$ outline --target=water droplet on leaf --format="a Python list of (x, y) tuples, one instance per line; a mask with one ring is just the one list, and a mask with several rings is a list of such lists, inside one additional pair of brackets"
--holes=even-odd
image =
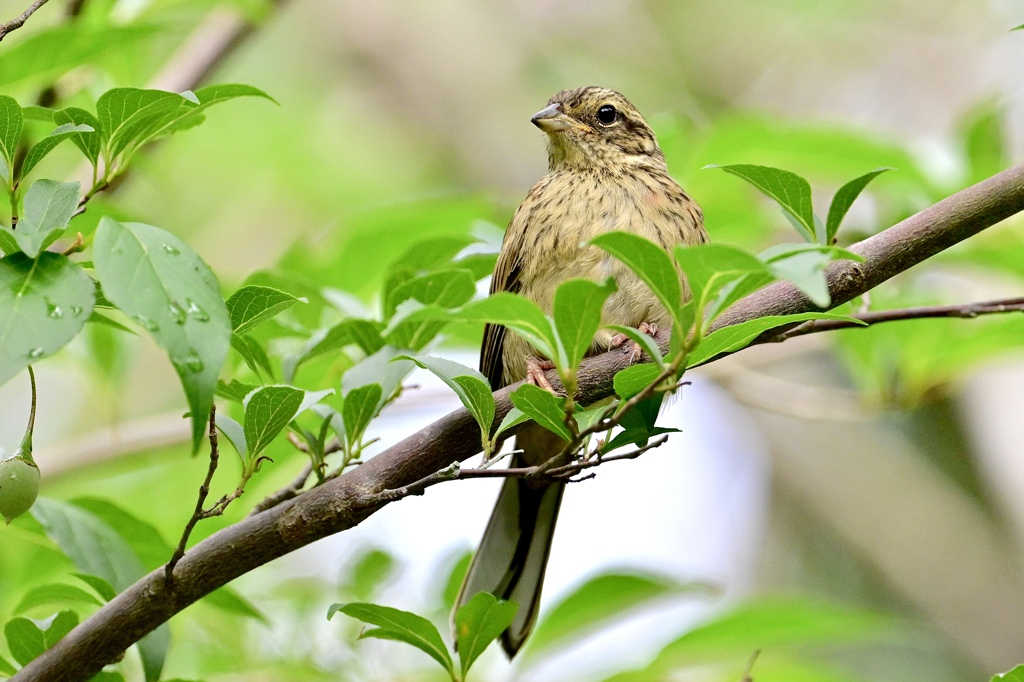
[(43, 355), (45, 351), (42, 347), (36, 347), (29, 351), (27, 357), (32, 360), (37, 359)]
[(188, 308), (187, 310), (187, 314), (194, 319), (201, 322), (205, 322), (210, 319), (206, 311), (191, 299), (187, 299)]
[(159, 331), (159, 326), (156, 322), (144, 315), (138, 314), (132, 316), (134, 320), (140, 324), (145, 329), (150, 332), (154, 332)]
[(169, 304), (168, 309), (172, 318), (177, 325), (184, 325), (186, 315), (184, 310), (179, 305), (172, 301)]
[(172, 361), (178, 368), (183, 367), (194, 373), (199, 373), (203, 371), (205, 366), (198, 353), (193, 350), (183, 358), (177, 358)]
[(163, 244), (162, 247), (165, 252), (171, 255), (179, 255), (180, 251), (176, 248), (172, 246), (167, 244)]

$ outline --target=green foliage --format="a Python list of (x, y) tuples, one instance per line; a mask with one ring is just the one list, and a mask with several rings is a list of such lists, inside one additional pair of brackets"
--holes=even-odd
[(471, 413), (481, 429), (482, 446), (487, 457), (494, 450), (490, 434), (495, 415), (495, 406), (489, 383), (481, 373), (458, 363), (438, 357), (426, 356), (415, 358), (408, 356), (399, 356), (399, 359), (408, 359), (435, 375), (456, 393), (462, 403)]
[(457, 671), (439, 631), (429, 620), (413, 613), (375, 604), (363, 603), (333, 604), (328, 611), (328, 620), (339, 612), (367, 623), (376, 627), (361, 632), (360, 638), (370, 637), (404, 642), (424, 652), (442, 666), (453, 682), (464, 682), (472, 665), (486, 649), (511, 623), (516, 613), (517, 607), (516, 603), (495, 599), (492, 595), (482, 592), (472, 598), (457, 611), (454, 621), (456, 642), (460, 663)]
[(813, 212), (810, 182), (801, 176), (789, 171), (771, 167), (747, 164), (737, 164), (724, 166), (710, 165), (705, 168), (720, 168), (747, 181), (767, 196), (776, 201), (799, 234), (808, 242), (821, 244), (826, 246), (834, 244), (840, 224), (853, 203), (870, 181), (891, 167), (881, 167), (860, 176), (844, 184), (835, 194), (830, 205), (825, 223)]
[(104, 217), (96, 234), (95, 268), (105, 297), (146, 330), (167, 353), (182, 383), (192, 415), (192, 445), (195, 452), (202, 440), (219, 372), (226, 356), (230, 337), (230, 326), (227, 309), (214, 275), (198, 255), (178, 238), (158, 228), (138, 223), (123, 224)]
[(34, 259), (47, 247), (63, 234), (77, 208), (80, 183), (76, 182), (62, 183), (49, 180), (39, 180), (31, 185), (24, 198), (24, 212), (15, 229), (4, 225), (0, 227), (0, 246), (6, 253), (14, 253), (20, 250), (28, 257)]
[(1020, 665), (1005, 673), (995, 675), (991, 678), (991, 682), (1024, 682), (1024, 665)]
[(43, 252), (36, 260), (17, 252), (0, 259), (0, 383), (5, 382), (26, 366), (54, 354), (72, 340), (82, 329), (92, 312), (95, 300), (95, 286), (81, 266), (58, 254)]
[(528, 662), (570, 645), (638, 610), (664, 604), (667, 600), (709, 590), (703, 585), (685, 584), (665, 575), (638, 572), (608, 572), (593, 577), (582, 584), (549, 610), (537, 626), (524, 653), (524, 659)]

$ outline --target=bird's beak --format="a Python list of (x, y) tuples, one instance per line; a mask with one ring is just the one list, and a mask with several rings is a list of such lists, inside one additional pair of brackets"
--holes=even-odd
[(546, 133), (552, 133), (568, 129), (572, 127), (573, 123), (572, 119), (563, 112), (561, 103), (556, 102), (550, 105), (538, 112), (531, 118), (531, 122)]

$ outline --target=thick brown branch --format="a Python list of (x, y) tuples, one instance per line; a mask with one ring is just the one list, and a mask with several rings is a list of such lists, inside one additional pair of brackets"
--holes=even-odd
[(9, 33), (22, 27), (29, 18), (49, 0), (35, 0), (21, 15), (11, 20), (0, 25), (0, 42)]
[[(353, 527), (383, 506), (377, 497), (380, 492), (409, 485), (480, 451), (480, 437), (475, 421), (464, 408), (450, 414), (335, 479), (257, 515), (251, 516), (201, 542), (182, 558), (175, 571), (174, 591), (167, 589), (161, 569), (136, 582), (23, 669), (12, 679), (23, 682), (85, 681), (146, 634), (198, 599), (245, 573), (319, 539)], [(834, 304), (845, 302), (935, 254), (1024, 209), (1024, 165), (1019, 165), (958, 193), (852, 248), (866, 258), (863, 263), (838, 262), (827, 270)], [(764, 316), (812, 311), (816, 308), (793, 286), (780, 282), (740, 301), (714, 325), (720, 327)], [(579, 373), (579, 402), (586, 404), (611, 395), (613, 375), (630, 364), (631, 356), (618, 350), (587, 360)], [(496, 392), (496, 420), (501, 420), (511, 407), (509, 394), (517, 385)], [(661, 345), (667, 344), (668, 334), (663, 332), (656, 337)], [(558, 384), (555, 372), (548, 372), (552, 384)]]

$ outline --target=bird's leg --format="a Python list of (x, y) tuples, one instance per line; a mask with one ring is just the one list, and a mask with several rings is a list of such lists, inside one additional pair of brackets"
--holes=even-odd
[(526, 375), (525, 380), (529, 383), (536, 385), (557, 396), (557, 394), (546, 377), (545, 372), (555, 368), (555, 364), (550, 360), (531, 356), (526, 357)]
[[(655, 338), (659, 328), (656, 323), (641, 322), (636, 329), (642, 333)], [(630, 365), (638, 362), (643, 352), (641, 347), (637, 344), (633, 342), (628, 348), (630, 355)], [(609, 345), (609, 349), (614, 349), (624, 345), (630, 339), (624, 334), (619, 333), (613, 336)]]

